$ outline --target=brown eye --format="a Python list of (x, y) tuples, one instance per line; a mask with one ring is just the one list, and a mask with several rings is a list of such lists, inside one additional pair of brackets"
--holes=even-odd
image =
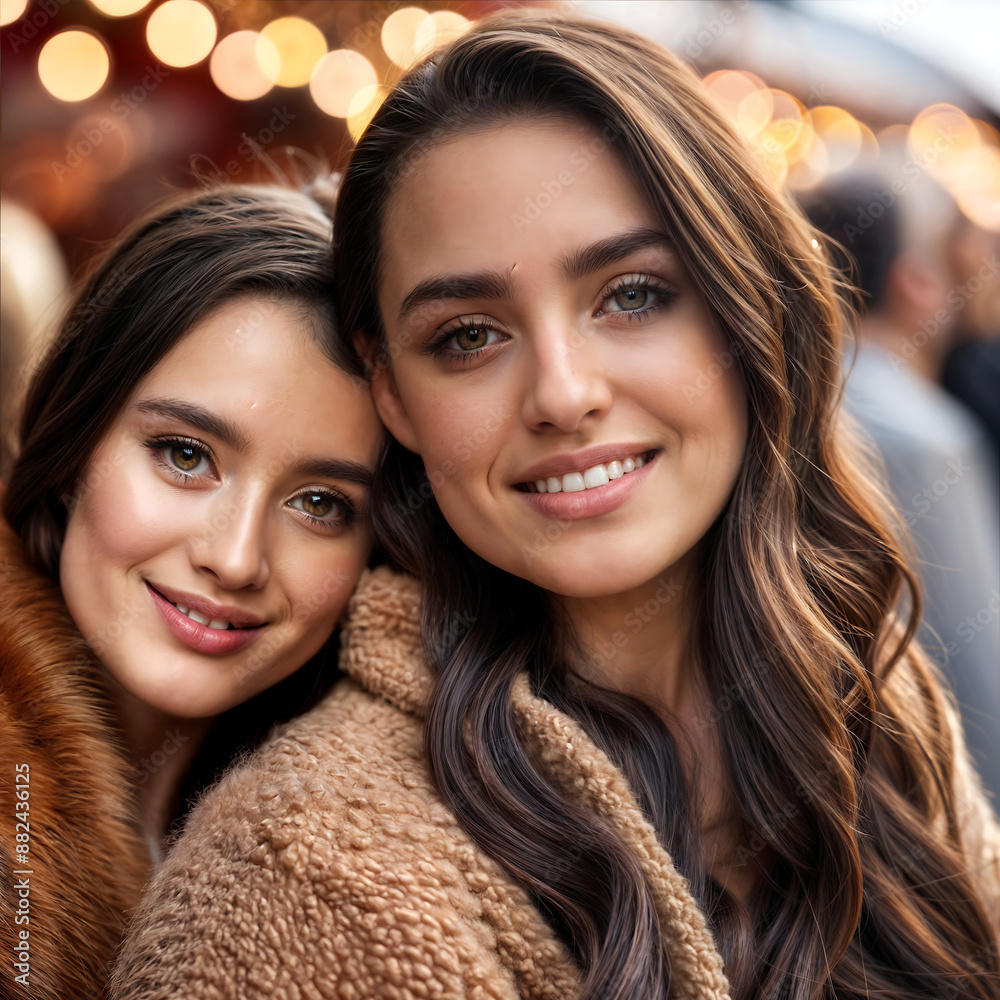
[(330, 495), (317, 492), (311, 492), (302, 495), (302, 510), (312, 516), (320, 518), (326, 517), (336, 506), (336, 500)]
[(170, 461), (181, 471), (188, 473), (193, 472), (203, 460), (203, 453), (196, 447), (186, 444), (178, 444), (169, 448), (168, 453)]
[(485, 327), (467, 327), (459, 331), (455, 337), (455, 341), (459, 349), (465, 351), (469, 351), (478, 349), (487, 345), (490, 331)]
[(620, 311), (631, 311), (643, 308), (649, 304), (652, 296), (648, 289), (642, 288), (627, 288), (616, 292), (613, 296), (614, 302)]
[(348, 526), (355, 519), (355, 511), (349, 500), (333, 491), (319, 490), (308, 490), (295, 496), (288, 502), (291, 507), (305, 515), (313, 526), (321, 524), (330, 529)]

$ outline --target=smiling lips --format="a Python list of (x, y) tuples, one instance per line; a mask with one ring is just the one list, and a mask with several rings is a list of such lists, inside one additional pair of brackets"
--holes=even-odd
[[(238, 609), (215, 606), (196, 598), (196, 602), (202, 606), (202, 610), (170, 599), (147, 582), (146, 586), (157, 609), (171, 634), (183, 644), (196, 651), (213, 655), (224, 655), (243, 649), (255, 641), (262, 632), (263, 621)], [(227, 617), (214, 617), (216, 612)]]
[(627, 457), (620, 461), (616, 459), (606, 464), (596, 464), (580, 472), (576, 471), (565, 473), (561, 477), (553, 476), (538, 479), (528, 484), (529, 490), (539, 493), (579, 492), (588, 489), (592, 489), (606, 485), (610, 482), (645, 466), (649, 452)]
[(517, 484), (516, 488), (527, 503), (546, 516), (572, 520), (596, 516), (617, 509), (630, 497), (646, 478), (645, 470), (655, 461), (659, 453), (658, 449), (635, 449), (628, 446), (614, 446), (610, 448), (592, 449), (573, 455), (563, 455), (533, 467), (528, 473), (532, 478)]

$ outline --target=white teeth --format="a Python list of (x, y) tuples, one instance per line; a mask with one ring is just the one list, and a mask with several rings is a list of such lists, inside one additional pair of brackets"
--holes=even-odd
[(233, 627), (227, 620), (219, 619), (209, 619), (208, 617), (183, 605), (171, 603), (185, 616), (198, 623), (213, 629), (220, 630), (227, 630)]
[(593, 466), (581, 472), (571, 472), (559, 477), (551, 477), (535, 480), (534, 485), (538, 493), (578, 492), (602, 486), (629, 473), (642, 468), (648, 463), (642, 454), (635, 457), (630, 457), (621, 461), (615, 460), (605, 465), (601, 464)]
[(583, 474), (583, 478), (584, 486), (588, 489), (607, 484), (610, 480), (608, 471), (604, 465), (597, 465), (586, 470)]

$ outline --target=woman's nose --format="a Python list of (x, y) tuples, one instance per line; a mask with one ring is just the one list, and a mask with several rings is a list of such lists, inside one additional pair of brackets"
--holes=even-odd
[(542, 430), (550, 426), (568, 434), (577, 430), (585, 417), (605, 414), (612, 403), (612, 393), (599, 359), (592, 335), (575, 329), (543, 330), (535, 339), (535, 349), (529, 362), (528, 383), (523, 405), (523, 416), (526, 424), (533, 429)]
[(270, 572), (267, 550), (267, 523), (266, 508), (262, 498), (251, 498), (246, 496), (220, 497), (209, 516), (209, 521), (195, 538), (192, 548), (192, 560), (200, 572), (210, 577), (226, 590), (261, 589), (267, 582)]

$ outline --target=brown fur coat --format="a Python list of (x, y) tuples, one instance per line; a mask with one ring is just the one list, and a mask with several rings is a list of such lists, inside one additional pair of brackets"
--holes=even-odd
[[(35, 1000), (95, 1000), (102, 995), (112, 954), (119, 942), (127, 915), (137, 904), (149, 862), (146, 844), (132, 824), (127, 764), (110, 740), (112, 711), (103, 693), (94, 660), (70, 618), (56, 584), (30, 567), (19, 541), (0, 518), (0, 923), (2, 943), (0, 995)], [(13, 957), (15, 942), (19, 948), (27, 941), (26, 964)], [(22, 861), (17, 859), (27, 833), (28, 850)]]
[[(337, 998), (345, 1000), (444, 998), (567, 1000), (579, 994), (579, 970), (525, 893), (471, 842), (433, 788), (423, 756), (421, 718), (431, 677), (420, 650), (417, 583), (381, 568), (367, 575), (351, 600), (349, 623), (343, 634), (342, 664), (349, 675), (316, 709), (292, 723), (246, 765), (229, 773), (191, 814), (184, 834), (152, 882), (117, 962), (110, 993), (120, 1000), (203, 1000)], [(723, 1000), (729, 988), (705, 918), (635, 802), (623, 777), (574, 721), (531, 693), (525, 677), (515, 686), (513, 706), (551, 778), (618, 827), (637, 855), (653, 890), (673, 973), (673, 996), (690, 1000)], [(1000, 839), (970, 772), (970, 853), (983, 868), (986, 894), (1000, 901)]]

